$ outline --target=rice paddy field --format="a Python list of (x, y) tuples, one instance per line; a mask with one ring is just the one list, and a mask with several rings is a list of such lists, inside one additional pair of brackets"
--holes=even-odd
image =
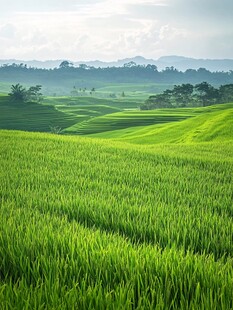
[[(53, 113), (67, 116), (62, 135), (40, 132), (34, 129), (10, 128), (10, 121), (0, 128), (0, 195), (1, 199), (0, 218), (0, 309), (180, 309), (233, 309), (233, 161), (232, 120), (233, 104), (219, 105), (203, 108), (147, 111), (128, 111), (118, 107), (104, 104), (93, 105), (92, 101), (84, 114), (83, 107), (61, 103), (53, 105)], [(86, 115), (87, 111), (93, 111), (82, 123), (78, 115)], [(15, 121), (22, 123), (23, 116), (14, 112)], [(74, 136), (68, 134), (73, 125), (76, 129)], [(82, 136), (77, 134), (82, 127)], [(99, 130), (102, 122), (104, 130)], [(9, 115), (5, 108), (4, 116)]]

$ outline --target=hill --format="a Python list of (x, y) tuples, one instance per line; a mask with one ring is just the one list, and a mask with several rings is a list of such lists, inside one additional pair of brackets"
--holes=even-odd
[(3, 95), (0, 96), (0, 129), (11, 129), (31, 131), (50, 132), (52, 128), (58, 127), (63, 130), (72, 126), (77, 126), (85, 120), (111, 113), (121, 111), (126, 108), (135, 108), (140, 103), (127, 99), (100, 99), (93, 97), (46, 97), (41, 104), (34, 103), (12, 102), (9, 96)]
[[(171, 143), (186, 143), (216, 141), (222, 141), (231, 140), (233, 136), (233, 104), (223, 104), (203, 108), (167, 109), (155, 111), (150, 111), (155, 125), (147, 126), (142, 112), (140, 120), (142, 127), (134, 127), (134, 123), (130, 127), (130, 121), (127, 122), (127, 129), (122, 130), (108, 131), (101, 133), (92, 135), (96, 137), (114, 139), (135, 143), (144, 144)], [(124, 122), (123, 118), (118, 118), (118, 124), (115, 124), (115, 129), (123, 127)], [(97, 122), (98, 119), (94, 119), (90, 121), (89, 131), (91, 130)], [(104, 119), (108, 118), (110, 124), (112, 123), (114, 115), (106, 115)], [(165, 117), (165, 124), (162, 124), (163, 117)], [(108, 129), (111, 130), (110, 125)], [(178, 122), (172, 122), (176, 120)]]
[(233, 104), (221, 104), (200, 108), (185, 108), (159, 109), (147, 111), (140, 111), (136, 109), (137, 102), (129, 98), (109, 99), (104, 99), (93, 97), (48, 97), (44, 99), (43, 104), (11, 102), (8, 96), (2, 95), (0, 98), (0, 129), (12, 129), (32, 131), (50, 132), (54, 130), (60, 130), (64, 134), (87, 135), (98, 138), (104, 138), (124, 141), (132, 143), (143, 144), (172, 143), (183, 143), (212, 141), (224, 139), (231, 139), (232, 135), (232, 122)]
[(127, 111), (109, 114), (102, 116), (93, 118), (66, 129), (65, 132), (72, 132), (76, 134), (83, 135), (93, 134), (97, 133), (104, 132), (137, 126), (147, 126), (153, 124), (159, 124), (168, 123), (185, 119), (193, 114), (184, 113), (181, 110), (177, 111), (166, 110), (138, 111), (133, 111)]
[[(198, 108), (161, 109), (152, 111), (124, 110), (135, 105), (134, 100), (122, 99), (103, 100), (91, 97), (74, 98), (70, 97), (45, 98), (43, 104), (10, 102), (8, 96), (2, 95), (0, 99), (0, 124), (3, 129), (23, 129), (29, 131), (51, 131), (51, 126), (62, 126), (64, 135), (7, 130), (0, 130), (0, 178), (1, 207), (0, 212), (0, 309), (43, 309), (45, 304), (48, 309), (173, 309), (231, 309), (233, 305), (232, 287), (233, 283), (232, 195), (233, 147), (233, 103)], [(67, 136), (70, 132), (77, 135)]]
[(77, 117), (66, 114), (59, 111), (52, 106), (46, 106), (41, 104), (33, 103), (11, 102), (8, 96), (2, 95), (4, 96), (0, 96), (0, 129), (15, 129), (20, 130), (33, 131), (50, 132), (52, 128), (57, 127), (63, 129), (77, 122)]

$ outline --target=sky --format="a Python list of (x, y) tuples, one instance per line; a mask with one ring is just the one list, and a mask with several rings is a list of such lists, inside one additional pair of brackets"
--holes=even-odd
[(42, 60), (53, 59), (66, 59), (75, 61), (82, 60), (97, 60), (110, 61), (139, 55), (149, 58), (157, 59), (162, 56), (175, 55), (198, 58), (233, 58), (233, 0), (89, 0), (0, 0), (0, 59)]

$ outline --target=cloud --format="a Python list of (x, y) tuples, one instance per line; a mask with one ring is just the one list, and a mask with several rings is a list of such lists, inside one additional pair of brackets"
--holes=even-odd
[(18, 1), (8, 0), (1, 4), (0, 21), (0, 58), (6, 58), (13, 57), (46, 59), (50, 58), (87, 59), (102, 59), (111, 60), (122, 57), (134, 56), (140, 54), (147, 57), (154, 58), (170, 54), (176, 54), (199, 57), (230, 57), (231, 51), (228, 47), (232, 39), (233, 20), (231, 16), (233, 9), (233, 1), (227, 0), (211, 0), (108, 0), (24, 0)]
[(163, 26), (160, 29), (159, 36), (160, 40), (175, 40), (181, 38), (187, 38), (188, 34), (186, 30), (185, 29), (181, 29), (173, 27), (172, 27), (168, 24)]
[(0, 37), (8, 39), (14, 39), (16, 34), (16, 28), (13, 24), (7, 23), (9, 24), (5, 24), (0, 27)]

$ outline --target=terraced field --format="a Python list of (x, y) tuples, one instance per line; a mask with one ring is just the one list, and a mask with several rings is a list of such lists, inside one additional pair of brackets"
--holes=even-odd
[[(223, 105), (217, 105), (204, 108), (186, 109), (176, 109), (174, 112), (169, 109), (165, 110), (158, 110), (154, 115), (156, 120), (159, 115), (170, 112), (174, 119), (171, 117), (169, 122), (169, 117), (167, 123), (161, 124), (158, 121), (156, 125), (136, 127), (130, 127), (131, 123), (128, 123), (129, 128), (121, 130), (107, 131), (97, 134), (92, 134), (93, 137), (114, 139), (133, 143), (144, 144), (171, 143), (186, 143), (195, 142), (218, 141), (220, 142), (227, 139), (231, 140), (233, 136), (233, 104), (225, 104)], [(183, 116), (183, 118), (177, 120), (180, 122), (174, 122), (176, 114)], [(112, 118), (110, 114), (108, 118)]]
[(233, 208), (232, 203), (233, 181), (233, 103), (202, 108), (168, 109), (149, 111), (128, 111), (111, 101), (109, 105), (104, 101), (93, 104), (92, 99), (82, 98), (82, 103), (69, 98), (49, 98), (42, 105), (9, 103), (9, 97), (0, 96), (0, 129), (21, 129), (29, 131), (50, 131), (50, 125), (62, 126), (64, 133), (82, 134), (84, 136), (74, 136), (6, 130), (0, 130), (0, 274), (0, 309), (61, 309), (124, 309), (128, 310), (153, 309), (159, 310), (166, 309), (206, 309), (227, 310), (233, 308)]
[(184, 120), (192, 115), (187, 113), (182, 113), (182, 111), (175, 111), (174, 110), (172, 114), (171, 111), (127, 111), (123, 112), (113, 113), (98, 117), (92, 118), (75, 126), (64, 131), (73, 131), (73, 133), (81, 135), (85, 135), (116, 130), (132, 127), (139, 126), (146, 126), (154, 124), (160, 124), (178, 121)]
[(126, 100), (112, 100), (100, 99), (89, 97), (71, 98), (73, 97), (49, 97), (45, 98), (42, 104), (30, 103), (25, 103), (11, 102), (9, 97), (3, 94), (0, 98), (0, 129), (12, 129), (32, 131), (49, 132), (51, 131), (51, 127), (57, 127), (62, 130), (67, 129), (68, 133), (76, 132), (76, 128), (80, 123), (89, 119), (107, 114), (111, 114), (126, 109), (135, 109), (139, 103)]
[(123, 92), (127, 95), (127, 99), (132, 99), (135, 101), (140, 101), (144, 102), (150, 95), (153, 95), (157, 93), (161, 93), (165, 90), (170, 88), (174, 85), (166, 84), (162, 84), (148, 83), (144, 84), (136, 83), (138, 84), (124, 83), (116, 83), (118, 84), (113, 84), (101, 86), (97, 88), (97, 94), (104, 95), (108, 95), (109, 93), (113, 93), (118, 95), (119, 97)]
[(15, 103), (11, 102), (8, 96), (2, 95), (0, 98), (0, 129), (14, 129), (32, 131), (50, 132), (53, 127), (61, 128), (63, 134), (90, 135), (94, 137), (116, 139), (124, 140), (129, 142), (151, 144), (164, 142), (182, 142), (187, 140), (189, 135), (190, 141), (195, 140), (200, 141), (205, 140), (208, 130), (210, 142), (215, 136), (221, 137), (221, 133), (225, 130), (232, 132), (232, 127), (231, 120), (232, 116), (233, 104), (226, 104), (218, 105), (202, 108), (191, 108), (163, 109), (148, 111), (140, 111), (135, 108), (127, 110), (130, 105), (132, 108), (132, 102), (115, 100), (95, 99), (90, 97), (74, 98), (68, 97), (46, 98), (42, 104), (28, 103)]
[(0, 129), (14, 129), (21, 130), (30, 131), (51, 132), (51, 127), (55, 127), (57, 126), (62, 129), (77, 123), (78, 119), (76, 116), (64, 113), (59, 111), (52, 106), (45, 106), (34, 103), (24, 103), (10, 102), (9, 96), (0, 96)]
[(121, 110), (128, 109), (135, 109), (139, 106), (141, 101), (139, 100), (131, 99), (127, 97), (128, 98), (121, 98), (115, 99), (107, 98), (109, 99), (103, 98), (99, 98), (94, 96), (80, 97), (72, 97), (65, 96), (61, 97), (46, 97), (43, 102), (44, 105), (53, 105), (59, 108), (62, 108), (62, 106), (74, 107), (75, 106), (83, 107), (83, 108), (91, 105), (92, 106), (106, 106), (114, 108)]

